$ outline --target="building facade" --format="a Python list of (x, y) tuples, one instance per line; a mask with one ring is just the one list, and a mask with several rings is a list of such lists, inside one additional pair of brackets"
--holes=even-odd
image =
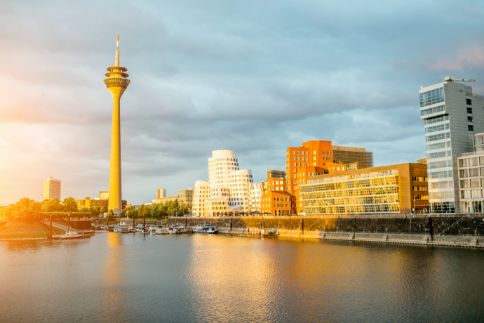
[(210, 196), (210, 184), (206, 181), (196, 181), (193, 190), (192, 209), (192, 216), (197, 217), (208, 217), (208, 208), (207, 201)]
[(446, 77), (443, 82), (420, 88), (420, 108), (421, 118), (424, 122), (429, 188), (429, 199), (431, 212), (442, 213), (458, 212), (460, 203), (457, 164), (457, 158), (467, 152), (472, 152), (473, 136), (475, 132), (484, 132), (484, 98), (473, 94), (472, 87), (450, 77)]
[(467, 213), (482, 213), (484, 210), (484, 133), (475, 134), (475, 141), (474, 152), (464, 154), (458, 158), (459, 193), (460, 201), (460, 212)]
[(43, 186), (43, 199), (46, 200), (58, 199), (59, 201), (61, 198), (61, 181), (56, 179), (52, 177), (49, 177), (44, 181)]
[(415, 163), (408, 163), (388, 166), (375, 167), (348, 171), (311, 178), (308, 184), (301, 185), (301, 198), (305, 215), (336, 215), (340, 216), (347, 215), (364, 215), (382, 213), (401, 213), (424, 212), (428, 206), (428, 196), (427, 173), (426, 165)]
[[(181, 203), (185, 205), (190, 209), (192, 207), (192, 203), (194, 190), (192, 189), (182, 189), (177, 191), (175, 195), (171, 196), (166, 196), (166, 190), (164, 189), (158, 189), (157, 192), (157, 196), (160, 192), (161, 193), (159, 198), (156, 199), (151, 202), (154, 203), (162, 203), (162, 204), (170, 202), (178, 201), (178, 203)], [(165, 191), (160, 191), (160, 190), (164, 190)]]
[[(286, 179), (287, 191), (295, 197), (296, 205), (296, 210), (298, 213), (302, 211), (302, 203), (299, 191), (299, 186), (305, 184), (310, 177), (353, 169), (366, 167), (373, 164), (373, 157), (372, 153), (360, 148), (337, 146), (333, 146), (331, 141), (325, 140), (315, 140), (304, 142), (301, 147), (291, 147), (287, 148), (286, 157)], [(334, 159), (336, 155), (339, 159)]]
[(295, 201), (294, 196), (290, 194), (286, 191), (268, 191), (263, 195), (261, 205), (261, 215), (284, 216), (290, 216), (295, 214)]
[(367, 168), (373, 167), (373, 153), (368, 151), (367, 152), (365, 148), (340, 146), (332, 145), (333, 153), (333, 161), (338, 164), (352, 164), (356, 163), (356, 169)]
[(166, 192), (166, 188), (158, 188), (156, 191), (156, 199), (160, 199), (165, 197), (167, 196)]
[[(211, 157), (208, 160), (208, 187), (204, 184), (203, 189), (204, 193), (208, 189), (209, 192), (208, 197), (202, 197), (203, 194), (198, 195), (196, 187), (194, 192), (194, 204), (192, 210), (193, 216), (215, 216), (251, 213), (251, 190), (253, 183), (253, 179), (251, 171), (246, 169), (239, 169), (239, 163), (235, 152), (228, 150), (214, 150)], [(197, 199), (197, 204), (195, 204), (195, 199)]]

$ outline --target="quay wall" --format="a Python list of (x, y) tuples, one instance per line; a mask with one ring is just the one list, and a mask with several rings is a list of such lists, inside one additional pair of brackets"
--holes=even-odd
[(397, 216), (393, 215), (374, 217), (313, 217), (301, 216), (279, 217), (216, 217), (204, 218), (182, 217), (172, 217), (168, 219), (168, 225), (180, 225), (191, 227), (198, 225), (216, 225), (221, 233), (249, 236), (260, 236), (272, 232), (277, 232), (279, 238), (291, 238), (354, 241), (403, 244), (484, 248), (484, 215), (474, 215), (432, 216), (430, 221), (428, 216)]

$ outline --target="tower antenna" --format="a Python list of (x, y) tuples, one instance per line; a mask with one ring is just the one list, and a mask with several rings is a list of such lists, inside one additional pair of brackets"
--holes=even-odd
[(115, 58), (115, 62), (114, 66), (120, 66), (119, 63), (119, 32), (116, 36), (116, 49)]

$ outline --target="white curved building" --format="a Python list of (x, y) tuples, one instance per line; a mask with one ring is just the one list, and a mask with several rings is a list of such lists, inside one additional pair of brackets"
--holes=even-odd
[(228, 150), (212, 150), (212, 155), (208, 160), (208, 177), (209, 182), (212, 187), (228, 187), (229, 177), (230, 173), (239, 169), (238, 159), (234, 151)]
[(250, 194), (253, 183), (253, 179), (251, 171), (247, 169), (239, 169), (239, 164), (237, 156), (235, 152), (231, 150), (214, 150), (211, 157), (208, 160), (208, 182), (201, 181), (197, 181), (194, 188), (193, 199), (192, 215), (201, 217), (206, 216), (220, 216), (232, 214), (239, 212), (250, 212)]
[(251, 184), (253, 184), (253, 179), (251, 171), (246, 169), (238, 170), (229, 173), (228, 186), (230, 194), (229, 202), (229, 206), (233, 209), (238, 211), (249, 212), (250, 208), (249, 204), (250, 196), (250, 192)]

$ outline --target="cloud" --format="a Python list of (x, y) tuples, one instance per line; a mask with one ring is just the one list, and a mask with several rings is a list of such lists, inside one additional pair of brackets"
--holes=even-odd
[[(213, 149), (228, 148), (238, 152), (241, 167), (252, 169), (256, 180), (262, 180), (268, 168), (284, 169), (285, 149), (311, 139), (332, 139), (336, 144), (362, 146), (374, 151), (375, 164), (412, 161), (424, 154), (423, 131), (418, 109), (418, 86), (439, 82), (450, 71), (458, 70), (463, 77), (484, 80), (481, 47), (475, 44), (483, 37), (483, 6), (474, 2), (429, 1), (383, 4), (379, 1), (344, 3), (336, 1), (269, 1), (248, 3), (244, 1), (105, 1), (88, 0), (81, 2), (50, 1), (42, 4), (32, 1), (4, 1), (0, 7), (0, 89), (0, 204), (12, 202), (24, 195), (40, 198), (42, 178), (53, 175), (63, 180), (63, 196), (87, 197), (107, 188), (111, 118), (111, 99), (103, 83), (105, 68), (113, 63), (115, 33), (121, 32), (121, 63), (127, 67), (132, 81), (122, 100), (123, 197), (136, 203), (152, 200), (156, 187), (165, 186), (170, 192), (193, 185), (194, 180), (207, 178), (207, 159)], [(449, 44), (462, 50), (448, 51)]]
[(475, 68), (478, 69), (484, 69), (484, 47), (478, 46), (473, 47), (465, 48), (457, 50), (455, 54), (450, 58), (445, 58), (437, 60), (433, 66), (434, 69), (441, 71), (456, 71), (461, 72), (467, 69)]

